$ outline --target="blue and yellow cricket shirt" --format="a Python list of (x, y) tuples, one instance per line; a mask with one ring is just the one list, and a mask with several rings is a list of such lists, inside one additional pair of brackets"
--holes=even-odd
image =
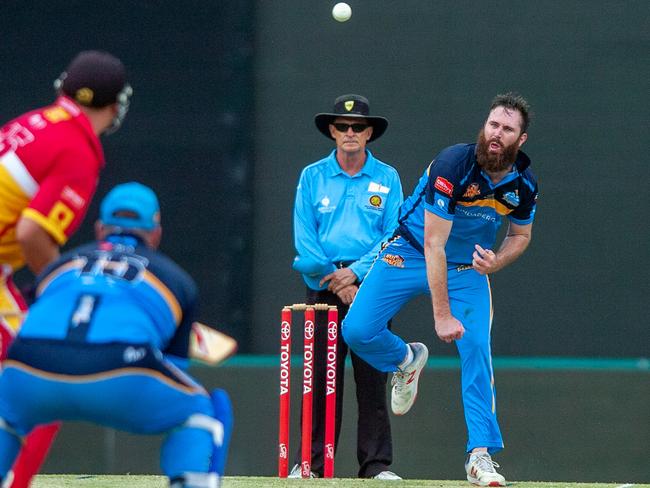
[(452, 226), (445, 250), (448, 264), (471, 264), (475, 244), (490, 250), (494, 245), (503, 216), (515, 224), (522, 225), (531, 223), (535, 216), (538, 187), (536, 179), (529, 167), (530, 159), (520, 150), (511, 172), (495, 185), (476, 162), (476, 144), (458, 144), (447, 148), (440, 152), (424, 172), (411, 196), (405, 201), (400, 214), (398, 232), (416, 248), (423, 252), (424, 232), (424, 209), (442, 218), (453, 221)]
[(182, 358), (187, 358), (191, 325), (195, 318), (198, 296), (196, 284), (190, 276), (168, 257), (145, 246), (135, 235), (109, 236), (106, 240), (84, 245), (69, 251), (48, 267), (37, 279), (37, 300), (31, 307), (19, 333), (20, 338), (63, 340), (90, 343), (105, 343), (118, 342), (148, 344), (166, 353)]

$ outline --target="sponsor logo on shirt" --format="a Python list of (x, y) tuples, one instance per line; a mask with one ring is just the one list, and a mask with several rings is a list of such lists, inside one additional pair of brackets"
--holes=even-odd
[(71, 115), (63, 108), (59, 106), (54, 106), (43, 111), (44, 118), (51, 122), (55, 123), (71, 119)]
[(71, 187), (66, 185), (63, 189), (61, 194), (62, 198), (70, 203), (74, 207), (78, 209), (82, 209), (87, 201), (80, 195)]
[(433, 186), (441, 192), (449, 196), (452, 196), (454, 185), (446, 179), (440, 176), (438, 176)]
[(461, 206), (456, 206), (456, 213), (468, 217), (476, 218), (480, 218), (490, 222), (496, 222), (497, 218), (494, 215), (482, 212), (478, 209), (472, 209)]
[(35, 129), (43, 129), (47, 124), (45, 120), (43, 120), (43, 118), (41, 114), (34, 114), (28, 118), (28, 124)]
[(34, 141), (35, 137), (31, 131), (17, 122), (14, 122), (0, 131), (0, 152), (4, 152), (8, 148), (13, 151)]
[(123, 361), (126, 363), (133, 363), (142, 360), (146, 355), (146, 349), (141, 347), (137, 347), (129, 346), (124, 350), (123, 355)]
[(377, 208), (381, 207), (382, 202), (382, 198), (378, 195), (373, 195), (369, 198), (369, 202), (373, 207)]
[(463, 195), (464, 198), (472, 198), (480, 194), (480, 188), (478, 183), (471, 183), (467, 188), (464, 194)]
[(330, 199), (326, 196), (322, 198), (320, 202), (321, 206), (317, 208), (320, 213), (330, 213), (334, 211), (336, 207), (334, 206), (330, 206)]
[(404, 258), (398, 255), (390, 254), (384, 254), (381, 259), (389, 265), (392, 266), (400, 268), (404, 268)]

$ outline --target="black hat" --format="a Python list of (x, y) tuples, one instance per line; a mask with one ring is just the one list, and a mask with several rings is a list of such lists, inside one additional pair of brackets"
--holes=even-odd
[(92, 107), (102, 107), (118, 102), (118, 96), (126, 84), (126, 69), (120, 60), (107, 52), (99, 51), (82, 51), (74, 58), (55, 85), (58, 89), (81, 105)]
[(369, 101), (365, 97), (354, 94), (348, 94), (337, 97), (334, 103), (334, 108), (332, 113), (320, 113), (315, 115), (314, 121), (319, 131), (329, 138), (332, 138), (329, 130), (329, 126), (335, 118), (340, 117), (365, 119), (373, 128), (372, 134), (368, 141), (369, 142), (379, 138), (385, 131), (388, 125), (388, 120), (382, 116), (369, 116)]

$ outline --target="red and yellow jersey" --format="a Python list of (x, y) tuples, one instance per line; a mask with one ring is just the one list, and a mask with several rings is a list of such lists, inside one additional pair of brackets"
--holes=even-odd
[(81, 223), (96, 189), (100, 170), (104, 163), (103, 151), (99, 139), (94, 133), (89, 120), (76, 104), (66, 97), (59, 97), (54, 104), (22, 115), (0, 128), (0, 264), (8, 264), (15, 270), (24, 265), (24, 258), (15, 237), (15, 227), (21, 217), (32, 219), (46, 230), (59, 245), (63, 245)]

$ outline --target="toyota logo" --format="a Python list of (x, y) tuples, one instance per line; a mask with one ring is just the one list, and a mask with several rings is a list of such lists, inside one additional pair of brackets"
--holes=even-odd
[(309, 320), (307, 321), (306, 321), (304, 326), (305, 328), (304, 330), (306, 339), (312, 339), (314, 335), (314, 325), (313, 321)]
[(331, 341), (336, 341), (337, 339), (337, 334), (338, 330), (336, 322), (333, 321), (328, 323), (328, 339)]
[(283, 321), (281, 325), (281, 339), (284, 341), (289, 339), (291, 334), (291, 330), (290, 325), (287, 321)]

